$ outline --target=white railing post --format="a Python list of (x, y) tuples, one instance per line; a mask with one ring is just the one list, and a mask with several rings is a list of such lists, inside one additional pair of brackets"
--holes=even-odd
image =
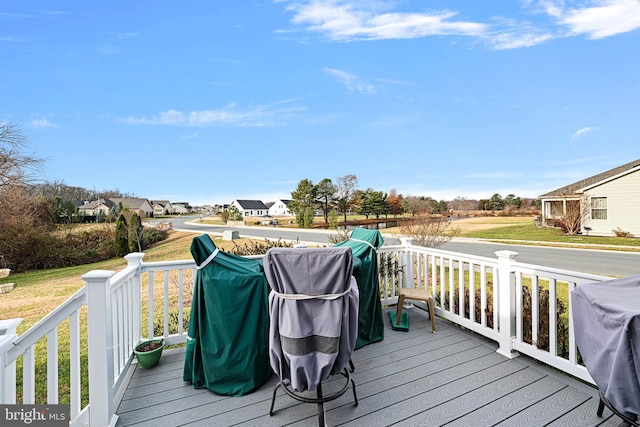
[(512, 273), (512, 264), (519, 253), (506, 250), (494, 252), (498, 258), (498, 282), (496, 288), (498, 292), (498, 317), (499, 337), (498, 341), (499, 345), (497, 352), (509, 358), (515, 357), (519, 355), (513, 348), (513, 340), (516, 335), (516, 296), (515, 279)]
[(404, 266), (403, 274), (402, 287), (409, 288), (413, 288), (414, 286), (413, 279), (414, 281), (414, 268), (412, 260), (412, 255), (409, 249), (413, 243), (413, 238), (406, 237), (402, 237), (400, 240), (403, 247), (402, 256), (402, 262)]
[[(407, 237), (401, 237), (400, 240), (403, 247), (402, 256), (402, 263), (404, 267), (402, 274), (403, 275), (401, 283), (401, 287), (408, 288), (414, 288), (414, 267), (412, 254), (409, 249), (413, 244), (413, 238)], [(410, 309), (414, 307), (411, 301), (405, 300), (403, 304), (403, 309)], [(398, 294), (399, 296), (399, 289)]]
[(142, 281), (141, 273), (142, 265), (142, 261), (145, 254), (138, 252), (128, 254), (124, 257), (128, 264), (128, 267), (133, 268), (134, 266), (137, 270), (133, 284), (132, 294), (133, 300), (131, 301), (132, 307), (132, 321), (131, 330), (133, 334), (132, 343), (135, 346), (140, 342), (141, 338), (142, 295), (141, 297)]
[(113, 351), (113, 330), (111, 302), (110, 279), (115, 273), (114, 271), (100, 270), (92, 270), (81, 277), (85, 281), (86, 291), (88, 334), (88, 357), (89, 389), (89, 426), (115, 426), (117, 418), (113, 406), (113, 386), (114, 382)]
[(7, 352), (13, 347), (13, 343), (17, 338), (17, 326), (25, 319), (21, 318), (0, 320), (0, 403), (5, 404), (16, 404), (16, 363), (15, 361), (5, 367), (7, 356)]

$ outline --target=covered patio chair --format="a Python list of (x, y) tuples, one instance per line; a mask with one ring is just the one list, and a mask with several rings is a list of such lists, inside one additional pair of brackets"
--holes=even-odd
[[(353, 258), (350, 248), (271, 248), (264, 258), (264, 271), (272, 290), (269, 296), (269, 309), (271, 320), (269, 334), (270, 364), (281, 380), (274, 390), (270, 412), (272, 416), (277, 389), (281, 388), (290, 396), (299, 401), (318, 404), (319, 425), (324, 426), (324, 402), (336, 399), (345, 393), (351, 383), (356, 406), (357, 400), (355, 385), (347, 368), (356, 341), (358, 310), (358, 288), (352, 273)], [(345, 385), (335, 393), (324, 395), (322, 391), (322, 382), (334, 373), (342, 373), (345, 378)], [(302, 392), (315, 390), (317, 397), (313, 398)]]
[(334, 246), (335, 247), (351, 247), (354, 256), (360, 260), (360, 266), (355, 276), (360, 293), (358, 327), (358, 335), (355, 348), (357, 349), (374, 342), (382, 341), (384, 337), (384, 322), (382, 310), (379, 280), (377, 250), (384, 244), (384, 240), (379, 230), (369, 230), (362, 228), (353, 228), (349, 239)]
[(194, 388), (206, 388), (217, 394), (223, 395), (242, 396), (260, 387), (273, 373), (269, 365), (268, 348), (268, 327), (269, 323), (268, 302), (269, 287), (263, 272), (261, 260), (249, 259), (219, 251), (209, 236), (205, 234), (192, 239), (191, 252), (197, 266), (196, 276), (194, 281), (192, 307), (188, 331), (183, 380), (192, 384)]
[(624, 278), (580, 285), (571, 292), (572, 315), (574, 321), (575, 339), (587, 369), (599, 389), (600, 400), (597, 415), (602, 416), (605, 405), (629, 424), (638, 427), (640, 418), (640, 275)]

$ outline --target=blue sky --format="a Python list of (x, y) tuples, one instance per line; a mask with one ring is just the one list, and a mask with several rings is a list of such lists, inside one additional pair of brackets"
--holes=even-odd
[(302, 178), (318, 182), (354, 173), (359, 187), (448, 200), (458, 197), (488, 198), (493, 194), (533, 197), (640, 157), (640, 0), (404, 1), (335, 0), (331, 1), (114, 1), (108, 2), (3, 0), (0, 4), (0, 120), (21, 125), (31, 151), (47, 160), (40, 179), (98, 190), (117, 189), (141, 197), (205, 204), (228, 203), (235, 199), (287, 199)]

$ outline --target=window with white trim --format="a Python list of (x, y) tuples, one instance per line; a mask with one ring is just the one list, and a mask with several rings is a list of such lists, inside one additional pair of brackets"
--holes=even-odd
[(607, 197), (591, 197), (591, 219), (595, 219), (595, 220), (599, 219), (606, 220), (607, 218)]

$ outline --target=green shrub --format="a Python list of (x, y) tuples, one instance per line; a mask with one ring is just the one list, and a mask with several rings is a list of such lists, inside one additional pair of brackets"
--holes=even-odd
[(129, 253), (128, 234), (128, 229), (126, 220), (123, 214), (120, 215), (116, 223), (115, 237), (114, 242), (114, 247), (115, 253), (117, 257), (123, 257)]

